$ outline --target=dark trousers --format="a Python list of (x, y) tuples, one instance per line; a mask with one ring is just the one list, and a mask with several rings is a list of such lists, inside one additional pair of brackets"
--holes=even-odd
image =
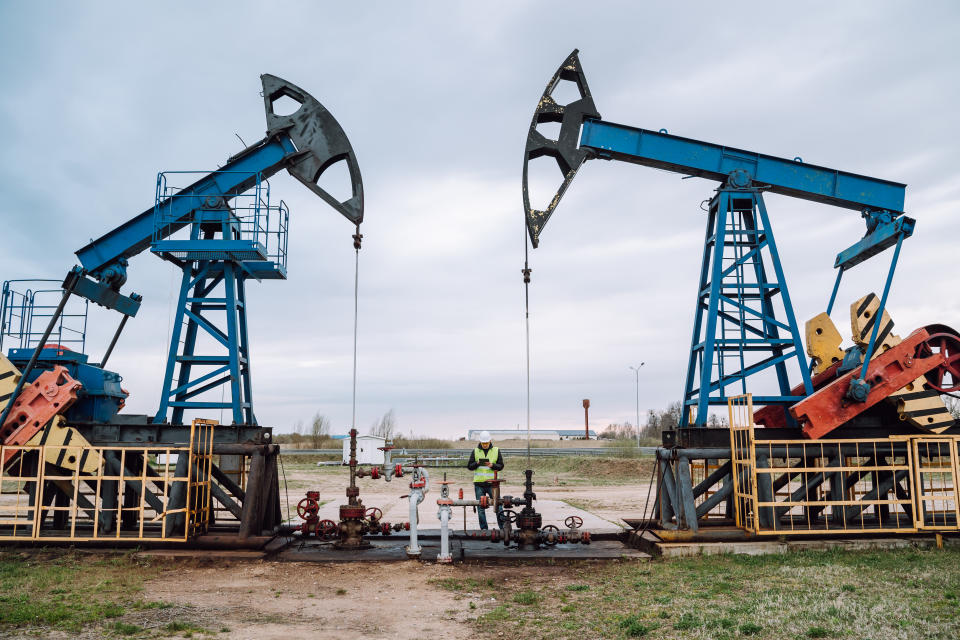
[[(480, 500), (481, 496), (487, 495), (492, 502), (493, 496), (492, 485), (489, 483), (474, 483), (476, 500)], [(487, 530), (488, 526), (485, 509), (478, 506), (477, 509), (479, 524), (481, 530)], [(499, 529), (503, 527), (503, 509), (502, 505), (496, 505), (496, 512), (498, 525)]]

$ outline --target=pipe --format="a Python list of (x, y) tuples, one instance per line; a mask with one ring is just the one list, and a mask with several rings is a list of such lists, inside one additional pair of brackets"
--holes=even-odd
[(440, 552), (437, 558), (437, 563), (452, 563), (452, 556), (450, 552), (449, 541), (449, 523), (451, 516), (452, 508), (448, 505), (441, 505), (438, 515), (441, 523), (441, 537)]
[(408, 497), (410, 510), (410, 541), (406, 551), (408, 557), (415, 558), (419, 558), (423, 549), (419, 546), (417, 536), (418, 521), (417, 516), (417, 506), (423, 501), (425, 493), (429, 490), (429, 474), (425, 468), (417, 466), (413, 470), (413, 478), (410, 484), (410, 492)]
[(268, 444), (230, 443), (218, 443), (214, 442), (212, 446), (212, 453), (216, 455), (235, 455), (250, 456), (258, 453), (262, 455), (270, 455), (279, 451), (279, 445)]

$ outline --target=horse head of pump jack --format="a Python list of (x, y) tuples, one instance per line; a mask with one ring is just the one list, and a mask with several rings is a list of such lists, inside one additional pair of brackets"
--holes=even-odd
[[(533, 247), (538, 247), (540, 233), (583, 163), (588, 157), (588, 151), (579, 147), (579, 135), (581, 126), (586, 119), (592, 118), (599, 119), (600, 115), (596, 110), (578, 55), (576, 48), (553, 75), (546, 87), (538, 103), (529, 128), (525, 150), (523, 170), (523, 200), (527, 228)], [(535, 210), (530, 203), (528, 179), (528, 168), (530, 160), (545, 156), (554, 158), (562, 175), (562, 183), (544, 210)], [(574, 82), (581, 97), (565, 105), (558, 104), (552, 96), (561, 81)], [(539, 124), (560, 122), (561, 126), (557, 140), (549, 139), (537, 130)]]
[[(287, 170), (292, 175), (353, 223), (360, 224), (363, 219), (363, 185), (358, 163), (353, 149), (341, 126), (325, 107), (310, 94), (293, 84), (270, 74), (261, 75), (268, 133), (283, 131), (291, 138), (299, 152), (291, 158)], [(318, 182), (325, 171), (340, 161), (347, 162), (352, 190), (351, 198), (341, 202), (319, 186)], [(287, 97), (299, 103), (299, 108), (290, 115), (278, 115), (274, 110), (274, 103), (282, 97)]]

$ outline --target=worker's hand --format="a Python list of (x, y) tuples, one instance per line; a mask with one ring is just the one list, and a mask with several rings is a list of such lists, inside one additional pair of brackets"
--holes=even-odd
[(489, 467), (491, 466), (491, 462), (488, 460), (484, 460), (481, 464), (484, 466)]

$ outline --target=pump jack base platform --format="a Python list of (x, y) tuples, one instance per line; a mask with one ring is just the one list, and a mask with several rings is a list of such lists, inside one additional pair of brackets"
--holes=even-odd
[[(626, 546), (620, 540), (597, 540), (588, 545), (561, 545), (528, 550), (506, 547), (501, 543), (470, 539), (451, 539), (450, 550), (454, 563), (466, 562), (501, 563), (507, 564), (528, 562), (545, 563), (562, 563), (588, 561), (649, 561), (652, 557), (646, 552)], [(311, 540), (292, 539), (283, 549), (272, 555), (271, 560), (298, 562), (376, 562), (407, 561), (406, 548), (410, 539), (403, 535), (370, 538), (371, 546), (364, 550), (336, 550), (331, 543)], [(434, 563), (439, 553), (440, 543), (439, 536), (420, 535), (421, 561)]]
[(912, 534), (888, 534), (865, 532), (860, 535), (850, 535), (830, 537), (815, 533), (807, 536), (772, 537), (768, 536), (756, 536), (734, 526), (719, 526), (701, 527), (699, 531), (661, 529), (653, 527), (645, 530), (640, 527), (642, 520), (624, 520), (636, 529), (625, 532), (625, 543), (631, 547), (659, 558), (672, 558), (722, 554), (755, 555), (784, 554), (798, 551), (821, 550), (889, 550), (905, 548), (930, 548), (942, 546), (960, 546), (960, 536), (943, 534), (939, 536), (928, 532)]

